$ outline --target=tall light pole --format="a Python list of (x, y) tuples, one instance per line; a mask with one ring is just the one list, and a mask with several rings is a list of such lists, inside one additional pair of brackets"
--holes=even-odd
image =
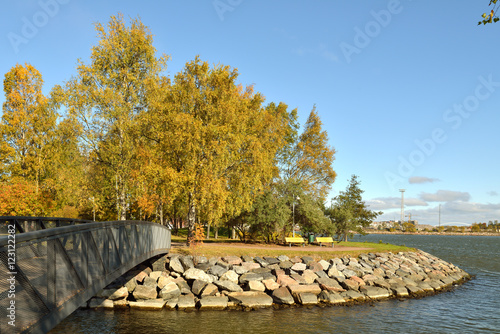
[(295, 224), (294, 215), (295, 201), (296, 199), (299, 200), (301, 199), (297, 196), (296, 198), (295, 195), (293, 195), (292, 209), (293, 221), (292, 232), (292, 236), (295, 237)]
[(403, 224), (404, 220), (404, 195), (405, 189), (399, 189), (399, 190), (401, 193), (401, 224)]

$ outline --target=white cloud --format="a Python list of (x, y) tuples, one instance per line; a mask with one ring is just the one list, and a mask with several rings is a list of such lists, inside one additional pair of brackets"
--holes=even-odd
[[(397, 208), (401, 208), (401, 198), (397, 197), (383, 197), (379, 198), (375, 198), (370, 200), (365, 201), (368, 206), (370, 210), (384, 210)], [(414, 198), (405, 198), (404, 201), (405, 207), (410, 206), (427, 206), (428, 204), (424, 201), (420, 199)]]
[(413, 177), (410, 177), (409, 179), (409, 183), (412, 184), (433, 183), (432, 182), (440, 181), (439, 180), (439, 179), (424, 177), (417, 176)]
[(458, 201), (462, 201), (467, 202), (470, 198), (470, 194), (466, 192), (462, 192), (445, 190), (438, 190), (435, 194), (422, 192), (420, 195), (420, 198), (425, 201), (430, 202), (441, 202)]

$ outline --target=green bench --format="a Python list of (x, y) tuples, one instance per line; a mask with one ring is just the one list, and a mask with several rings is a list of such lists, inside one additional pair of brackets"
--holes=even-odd
[(321, 248), (322, 244), (323, 243), (331, 243), (333, 248), (334, 246), (334, 242), (332, 237), (316, 237), (316, 243), (317, 241), (320, 245)]
[(290, 248), (291, 246), (291, 244), (294, 243), (301, 243), (304, 247), (305, 245), (305, 240), (301, 237), (285, 237), (286, 244), (287, 243), (289, 243)]

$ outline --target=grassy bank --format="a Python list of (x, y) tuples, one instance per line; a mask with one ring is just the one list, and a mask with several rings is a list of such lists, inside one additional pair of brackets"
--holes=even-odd
[(256, 256), (265, 257), (263, 256), (276, 257), (283, 254), (289, 257), (300, 256), (310, 256), (316, 259), (325, 259), (345, 256), (349, 255), (356, 258), (359, 254), (373, 252), (389, 252), (396, 253), (402, 251), (416, 251), (413, 248), (388, 244), (384, 244), (361, 242), (346, 242), (336, 243), (333, 248), (328, 246), (318, 249), (317, 245), (295, 246), (290, 247), (286, 246), (258, 244), (253, 244), (249, 245), (242, 243), (235, 243), (233, 239), (230, 243), (218, 240), (218, 243), (204, 243), (195, 247), (182, 246), (173, 248), (171, 253), (177, 253), (185, 255), (202, 255), (208, 257), (218, 257), (232, 255), (241, 256), (246, 255), (254, 257)]

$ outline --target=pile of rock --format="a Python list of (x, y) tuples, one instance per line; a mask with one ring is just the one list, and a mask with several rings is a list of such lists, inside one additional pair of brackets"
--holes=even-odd
[(228, 256), (220, 258), (195, 257), (172, 254), (150, 260), (136, 267), (115, 281), (90, 300), (87, 306), (91, 308), (116, 308), (125, 307), (149, 309), (218, 309), (237, 308), (248, 309), (286, 305), (344, 304), (391, 298), (405, 298), (432, 294), (469, 279), (469, 274), (457, 267), (425, 252), (380, 253), (361, 254), (358, 258), (347, 257), (316, 261), (308, 256), (290, 258), (284, 255), (273, 257)]

